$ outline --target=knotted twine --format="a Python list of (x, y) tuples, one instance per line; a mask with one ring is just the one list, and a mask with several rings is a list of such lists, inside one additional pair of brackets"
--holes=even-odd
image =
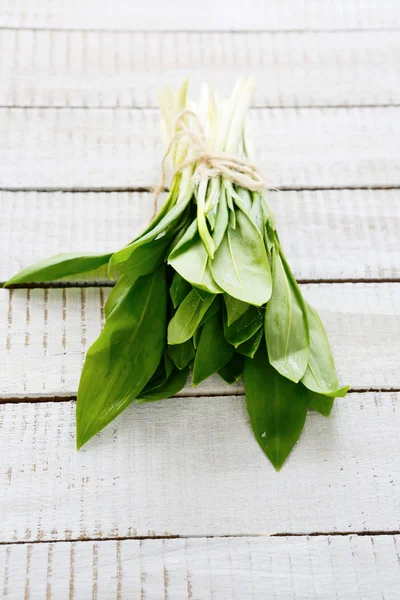
[[(176, 132), (173, 136), (162, 160), (161, 175), (161, 183), (155, 190), (153, 219), (157, 211), (157, 204), (160, 193), (164, 190), (166, 179), (166, 162), (175, 143), (186, 137), (190, 143), (187, 154), (191, 154), (191, 158), (186, 159), (177, 166), (172, 174), (172, 178), (189, 166), (196, 165), (194, 176), (198, 181), (205, 180), (218, 176), (222, 176), (239, 186), (254, 191), (262, 191), (265, 187), (266, 183), (258, 171), (256, 166), (247, 160), (224, 152), (213, 152), (207, 149), (205, 136), (203, 128), (197, 115), (189, 109), (185, 109), (178, 116), (175, 123)], [(185, 123), (185, 119), (188, 115), (193, 118), (199, 131), (199, 135)]]

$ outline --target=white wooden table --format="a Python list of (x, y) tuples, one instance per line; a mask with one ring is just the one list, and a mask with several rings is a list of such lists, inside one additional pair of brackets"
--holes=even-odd
[(166, 402), (131, 408), (79, 453), (75, 452), (74, 409), (78, 379), (85, 352), (102, 327), (104, 302), (110, 289), (103, 278), (80, 280), (56, 287), (0, 291), (0, 596), (13, 599), (197, 599), (399, 599), (400, 591), (400, 5), (398, 0), (271, 0), (179, 2), (116, 0), (0, 0), (0, 281), (34, 260), (62, 251), (116, 249), (131, 239), (149, 219), (152, 204), (149, 189), (158, 182), (162, 148), (158, 133), (157, 88), (188, 76), (195, 92), (201, 80), (212, 80), (227, 93), (238, 74), (253, 73), (259, 81), (253, 108), (261, 166), (272, 187), (284, 190), (271, 196), (285, 248), (306, 295), (319, 309), (330, 336), (342, 383), (351, 383), (351, 394), (336, 402), (331, 419), (310, 413), (302, 438), (279, 475), (272, 468), (251, 435), (240, 385), (230, 389), (215, 379)]

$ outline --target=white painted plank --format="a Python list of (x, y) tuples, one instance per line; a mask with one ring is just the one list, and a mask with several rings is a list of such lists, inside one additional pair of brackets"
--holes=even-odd
[[(80, 373), (86, 351), (98, 335), (101, 329), (103, 306), (108, 290), (93, 288), (56, 289), (1, 290), (0, 297), (1, 314), (0, 323), (0, 369), (2, 373), (0, 384), (0, 398), (10, 398), (69, 396), (76, 395)], [(351, 385), (352, 389), (398, 389), (400, 365), (400, 283), (360, 284), (310, 284), (301, 286), (306, 299), (316, 306), (326, 327), (342, 383)], [(222, 394), (237, 393), (242, 389), (239, 384), (232, 389), (216, 375), (194, 390), (188, 386), (183, 390), (182, 395)]]
[[(128, 540), (119, 541), (54, 543), (18, 545), (7, 545), (0, 547), (0, 565), (4, 563), (4, 570), (0, 568), (0, 589), (5, 589), (4, 598), (23, 598), (26, 589), (31, 600), (50, 598), (76, 600), (95, 596), (98, 600), (144, 598), (148, 600), (191, 600), (261, 600), (267, 599), (289, 600), (293, 598), (334, 600), (341, 598), (372, 600), (383, 597), (387, 600), (396, 600), (400, 582), (400, 572), (396, 544), (400, 544), (400, 535), (363, 536), (340, 536), (259, 538), (255, 537), (198, 539)], [(86, 576), (81, 579), (82, 563), (76, 560), (77, 553), (87, 565)], [(306, 570), (297, 570), (300, 559)], [(363, 589), (367, 580), (370, 587)]]
[[(157, 110), (58, 109), (0, 109), (0, 187), (12, 189), (24, 188), (77, 189), (118, 189), (158, 185), (160, 178), (160, 165), (164, 150), (159, 137), (159, 114)], [(270, 187), (339, 187), (394, 186), (400, 185), (400, 146), (397, 142), (400, 136), (400, 108), (265, 109), (253, 110), (253, 122), (259, 157), (259, 165)]]
[(201, 81), (215, 81), (220, 93), (229, 95), (238, 74), (255, 76), (258, 85), (254, 99), (254, 106), (287, 106), (383, 105), (400, 103), (399, 72), (400, 37), (396, 31), (377, 32), (287, 33), (156, 33), (130, 32), (3, 30), (0, 34), (0, 106), (113, 107), (158, 107), (158, 90), (168, 85), (178, 86), (184, 78), (189, 78), (191, 94), (197, 95)]
[(333, 2), (329, 0), (270, 0), (267, 4), (262, 0), (249, 0), (244, 8), (240, 0), (232, 0), (229, 4), (229, 11), (225, 3), (206, 0), (200, 3), (172, 0), (166, 3), (161, 0), (154, 0), (150, 3), (133, 2), (129, 0), (114, 0), (112, 5), (105, 0), (87, 0), (83, 3), (78, 0), (70, 0), (66, 3), (62, 0), (3, 0), (0, 25), (10, 27), (30, 27), (71, 29), (196, 30), (262, 30), (327, 29), (392, 28), (400, 26), (400, 15), (399, 4), (394, 0), (340, 0)]
[[(270, 193), (270, 198), (284, 250), (297, 278), (305, 280), (384, 279), (400, 277), (400, 246), (398, 238), (400, 227), (400, 190), (325, 190), (314, 191)], [(112, 252), (129, 242), (149, 223), (153, 209), (153, 195), (148, 193), (123, 192), (115, 193), (4, 192), (0, 193), (0, 254), (2, 258), (0, 265), (0, 281), (5, 281), (19, 270), (36, 261), (61, 252)], [(81, 283), (89, 281), (108, 282), (106, 270), (90, 274), (84, 274), (72, 279)]]
[(75, 451), (75, 403), (71, 401), (43, 403), (13, 403), (0, 405), (0, 454), (3, 460), (0, 475), (0, 514), (7, 516), (0, 523), (1, 542), (167, 535), (242, 535), (328, 532), (397, 531), (400, 515), (400, 394), (392, 392), (354, 393), (336, 402), (330, 420), (310, 411), (301, 439), (280, 473), (276, 473), (252, 435), (243, 397), (176, 398), (150, 405), (131, 406), (111, 425), (79, 452)]

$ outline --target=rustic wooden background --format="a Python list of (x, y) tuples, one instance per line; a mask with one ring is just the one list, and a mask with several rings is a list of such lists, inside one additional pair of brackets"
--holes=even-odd
[(212, 80), (227, 93), (238, 74), (254, 74), (258, 81), (253, 111), (261, 167), (274, 191), (271, 196), (286, 251), (307, 297), (319, 308), (330, 337), (342, 382), (352, 384), (347, 398), (337, 401), (330, 420), (311, 413), (300, 442), (279, 475), (275, 473), (251, 435), (240, 384), (231, 389), (214, 379), (169, 401), (131, 408), (79, 453), (75, 452), (74, 409), (78, 379), (85, 352), (102, 327), (104, 303), (110, 288), (102, 275), (48, 287), (0, 292), (0, 593), (8, 599), (84, 599), (203, 600), (400, 598), (400, 4), (398, 0), (261, 0), (214, 2), (106, 0), (0, 0), (0, 281), (35, 260), (61, 251), (117, 249), (139, 232), (151, 214), (151, 187), (158, 182), (162, 148), (158, 132), (157, 89), (166, 83), (177, 84), (187, 76), (195, 93), (201, 80)]

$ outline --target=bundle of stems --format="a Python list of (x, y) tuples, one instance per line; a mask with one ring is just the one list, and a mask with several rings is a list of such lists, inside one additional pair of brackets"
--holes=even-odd
[(56, 256), (26, 269), (8, 281), (6, 285), (48, 281), (95, 269), (107, 263), (110, 276), (118, 279), (105, 305), (106, 322), (103, 331), (87, 353), (79, 386), (77, 406), (77, 445), (78, 449), (114, 419), (130, 404), (158, 401), (177, 394), (185, 385), (191, 370), (194, 387), (216, 372), (230, 385), (244, 377), (247, 408), (256, 439), (276, 469), (280, 469), (301, 434), (309, 407), (328, 417), (335, 397), (344, 397), (348, 388), (339, 385), (328, 339), (316, 310), (305, 301), (282, 250), (272, 212), (266, 200), (265, 185), (254, 164), (255, 157), (248, 111), (254, 89), (254, 80), (239, 79), (229, 100), (219, 101), (211, 86), (203, 86), (198, 104), (188, 98), (186, 81), (176, 93), (169, 89), (161, 94), (162, 130), (167, 149), (163, 164), (164, 185), (166, 161), (170, 161), (173, 173), (167, 200), (145, 231), (128, 245), (113, 254), (95, 255), (70, 254)]

